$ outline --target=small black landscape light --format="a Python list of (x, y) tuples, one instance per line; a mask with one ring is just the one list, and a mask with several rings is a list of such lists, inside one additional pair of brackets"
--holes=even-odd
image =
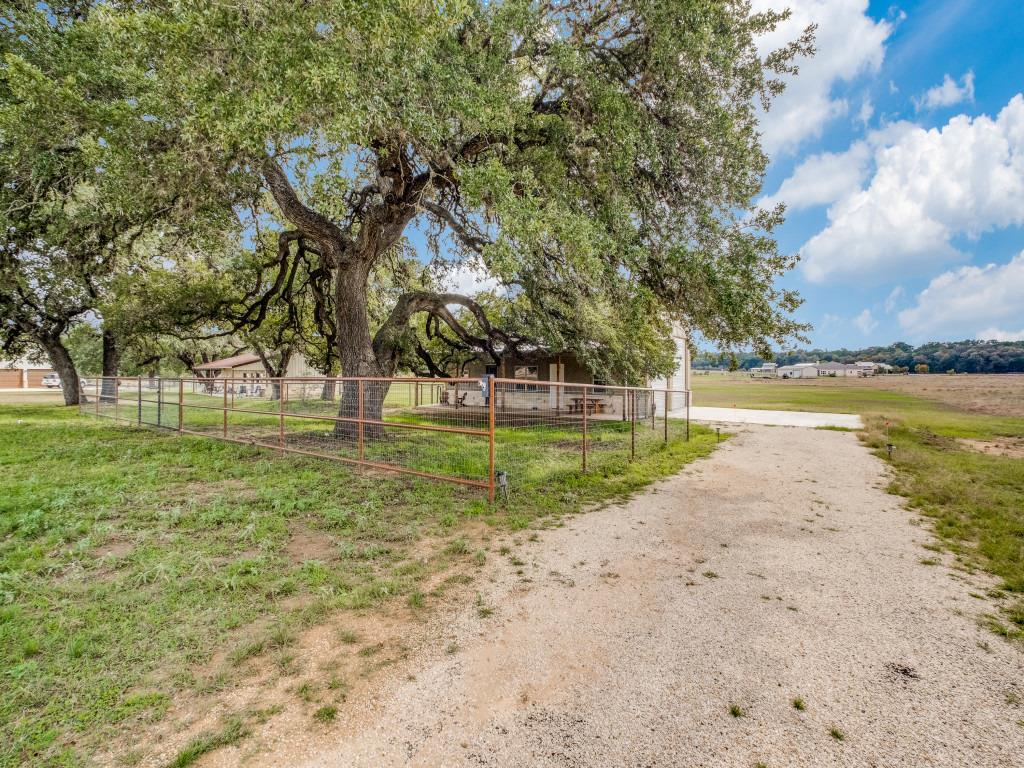
[(889, 459), (891, 460), (892, 458), (893, 451), (895, 446), (891, 443), (886, 443), (886, 447), (888, 454)]

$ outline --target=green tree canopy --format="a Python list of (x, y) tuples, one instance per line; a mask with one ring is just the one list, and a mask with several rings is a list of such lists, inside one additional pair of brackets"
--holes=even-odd
[[(474, 299), (422, 284), (371, 297), (395, 248), (401, 248), (413, 226), (426, 232), (432, 258), (474, 265), (498, 280), (506, 318), (530, 316), (516, 331), (529, 331), (535, 343), (574, 351), (601, 374), (631, 383), (671, 365), (664, 330), (673, 320), (724, 346), (783, 344), (802, 329), (788, 316), (800, 299), (774, 282), (795, 260), (779, 253), (771, 234), (782, 212), (755, 210), (767, 161), (760, 147), (756, 114), (782, 88), (776, 75), (793, 71), (794, 56), (811, 51), (810, 32), (777, 53), (759, 56), (755, 40), (785, 17), (777, 12), (754, 13), (743, 0), (454, 0), (271, 2), (146, 0), (86, 6), (68, 27), (91, 43), (97, 63), (83, 69), (117, 73), (118, 84), (103, 102), (127, 128), (118, 132), (99, 119), (88, 146), (102, 152), (102, 200), (115, 210), (150, 212), (169, 199), (166, 216), (187, 238), (211, 227), (260, 260), (259, 278), (232, 300), (233, 331), (274, 316), (291, 276), (305, 272), (316, 326), (331, 336), (343, 374), (392, 376), (415, 345), (413, 322), (422, 318), (474, 347), (500, 351), (514, 340)], [(93, 90), (76, 87), (68, 97), (54, 96), (57, 112)], [(18, 16), (54, 29), (49, 12), (29, 10)], [(41, 133), (41, 118), (28, 120)]]

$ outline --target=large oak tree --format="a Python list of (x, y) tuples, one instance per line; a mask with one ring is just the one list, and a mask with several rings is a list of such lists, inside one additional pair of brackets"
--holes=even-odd
[[(126, 108), (161, 138), (158, 164), (112, 163), (111, 188), (130, 194), (141, 182), (190, 176), (197, 209), (219, 199), (223, 212), (256, 209), (258, 253), (273, 245), (258, 285), (244, 293), (248, 306), (231, 311), (252, 327), (268, 314), (301, 261), (315, 276), (317, 313), (327, 312), (343, 375), (392, 376), (415, 341), (411, 323), (421, 317), (467, 343), (499, 352), (515, 342), (472, 297), (418, 287), (396, 294), (384, 313), (371, 294), (375, 274), (413, 228), (425, 233), (437, 256), (471, 265), (495, 277), (517, 307), (530, 313), (535, 343), (574, 351), (594, 368), (629, 383), (664, 369), (671, 357), (654, 342), (673, 320), (725, 347), (779, 344), (801, 330), (788, 315), (800, 299), (773, 284), (794, 260), (778, 252), (771, 234), (782, 213), (754, 209), (767, 161), (759, 146), (756, 113), (782, 87), (774, 76), (793, 70), (794, 57), (811, 51), (809, 34), (768, 58), (758, 55), (755, 38), (778, 24), (780, 13), (754, 14), (742, 0), (464, 0), (442, 4), (426, 0), (206, 3), (154, 0), (105, 5), (88, 16), (96, 34), (140, 78)], [(253, 239), (253, 220), (235, 216), (237, 242)], [(133, 159), (140, 149), (128, 143), (122, 150)], [(355, 400), (344, 396), (343, 414)]]

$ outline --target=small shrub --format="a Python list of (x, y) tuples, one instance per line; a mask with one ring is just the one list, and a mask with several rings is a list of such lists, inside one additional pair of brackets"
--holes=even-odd
[(358, 634), (351, 630), (340, 630), (338, 634), (339, 640), (346, 644), (355, 644), (359, 642), (359, 638)]
[(324, 723), (328, 723), (334, 721), (338, 711), (336, 705), (324, 705), (315, 711), (313, 717), (317, 722)]
[(469, 551), (469, 546), (467, 540), (460, 538), (449, 543), (445, 548), (445, 552), (450, 555), (466, 555)]

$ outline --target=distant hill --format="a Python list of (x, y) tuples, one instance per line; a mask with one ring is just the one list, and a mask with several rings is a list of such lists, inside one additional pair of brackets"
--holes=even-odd
[[(846, 363), (869, 360), (912, 370), (918, 365), (928, 365), (931, 372), (939, 373), (952, 370), (958, 373), (1024, 373), (1024, 341), (1007, 342), (967, 340), (954, 342), (932, 342), (917, 347), (901, 342), (885, 347), (872, 347), (856, 350), (841, 349), (835, 350), (815, 349), (778, 352), (773, 360), (781, 366), (803, 362), (832, 361)], [(701, 352), (693, 357), (693, 367), (697, 369), (720, 367), (746, 369), (761, 366), (767, 359), (750, 353), (723, 354), (715, 352)]]

